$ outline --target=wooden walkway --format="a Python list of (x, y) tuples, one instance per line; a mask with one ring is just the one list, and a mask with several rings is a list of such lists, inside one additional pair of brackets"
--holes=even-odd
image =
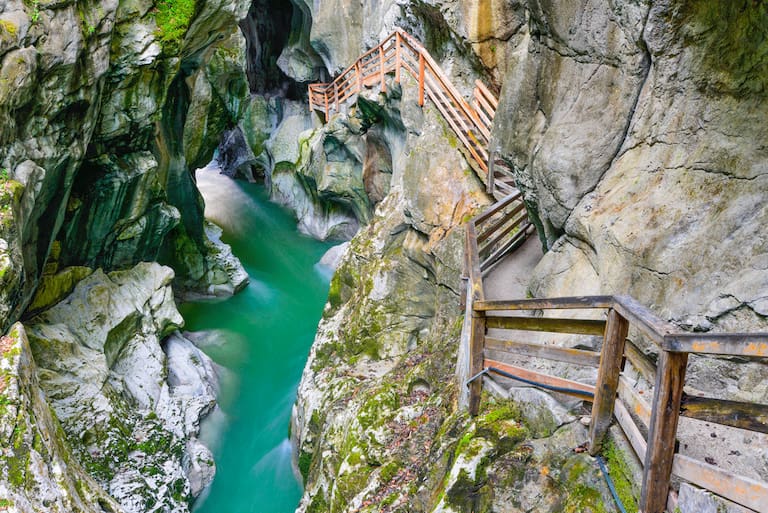
[[(679, 416), (683, 416), (768, 434), (768, 405), (683, 396), (688, 354), (703, 354), (761, 358), (768, 358), (768, 333), (708, 334), (682, 332), (628, 296), (600, 296), (534, 299), (486, 300), (483, 279), (487, 269), (493, 265), (493, 253), (483, 251), (483, 241), (494, 239), (497, 228), (488, 221), (497, 209), (498, 203), (468, 222), (466, 229), (465, 261), (468, 284), (466, 291), (466, 311), (471, 313), (463, 340), (468, 341), (469, 409), (473, 415), (478, 412), (484, 374), (496, 374), (592, 402), (588, 449), (591, 455), (597, 454), (610, 424), (615, 420), (626, 436), (643, 465), (643, 479), (639, 509), (645, 513), (661, 513), (668, 508), (670, 480), (673, 475), (759, 513), (768, 512), (768, 483), (737, 475), (705, 462), (677, 453), (675, 447)], [(520, 357), (545, 359), (583, 367), (597, 368), (597, 383), (593, 386), (506, 363)], [(520, 339), (527, 333), (546, 332), (603, 338), (601, 352), (533, 343)], [(650, 403), (634, 389), (622, 373), (627, 360), (654, 386), (653, 397)], [(654, 364), (627, 337), (631, 327), (636, 334), (656, 344), (659, 354), (658, 362)], [(603, 310), (606, 319), (578, 318), (556, 314), (563, 310), (571, 314), (586, 310)]]
[[(309, 85), (309, 109), (323, 112), (326, 122), (332, 114), (340, 112), (366, 88), (379, 88), (382, 93), (387, 91), (387, 76), (393, 74), (396, 83), (400, 83), (402, 72), (409, 73), (418, 83), (418, 102), (422, 107), (426, 99), (431, 100), (457, 136), (471, 157), (471, 161), (490, 194), (499, 200), (517, 192), (511, 172), (489, 149), (491, 130), (499, 99), (481, 82), (476, 80), (471, 100), (467, 101), (458, 91), (422, 44), (411, 35), (398, 28), (381, 43), (364, 54), (330, 83), (318, 83)], [(519, 195), (516, 201), (523, 204)]]

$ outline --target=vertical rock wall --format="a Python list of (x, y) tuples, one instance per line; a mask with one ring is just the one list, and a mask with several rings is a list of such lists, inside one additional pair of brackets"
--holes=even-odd
[[(768, 8), (749, 2), (707, 2), (669, 1), (607, 4), (590, 2), (570, 2), (547, 7), (531, 2), (528, 23), (521, 28), (515, 66), (507, 72), (494, 132), (496, 143), (516, 171), (549, 252), (536, 270), (530, 289), (537, 296), (628, 293), (683, 328), (695, 331), (765, 331), (768, 327), (764, 305), (768, 287), (768, 273), (764, 264), (768, 251), (763, 229), (768, 211), (763, 198), (768, 174), (764, 117), (768, 112), (766, 69)], [(765, 364), (729, 365), (717, 360), (694, 358), (689, 371), (689, 385), (709, 395), (766, 402)]]
[[(338, 73), (398, 25), (418, 36), (464, 92), (478, 76), (502, 90), (492, 146), (513, 167), (547, 254), (531, 277), (530, 292), (539, 297), (627, 292), (682, 327), (693, 330), (765, 330), (766, 265), (764, 182), (765, 178), (766, 52), (768, 8), (760, 2), (626, 1), (609, 3), (581, 0), (559, 2), (470, 0), (438, 2), (305, 2), (313, 17), (309, 42), (331, 74)], [(353, 241), (333, 281), (326, 311), (300, 388), (293, 433), (298, 442), (297, 464), (308, 486), (299, 511), (603, 511), (612, 508), (587, 460), (568, 452), (586, 438), (578, 423), (543, 394), (532, 394), (526, 413), (488, 411), (474, 422), (455, 414), (439, 358), (452, 357), (457, 338), (449, 328), (459, 313), (420, 299), (448, 258), (434, 259), (436, 246), (460, 257), (460, 246), (437, 245), (414, 248), (411, 229), (428, 240), (441, 240), (439, 226), (419, 226), (420, 210), (407, 201), (421, 184), (397, 190), (398, 165), (419, 156), (416, 146), (446, 145), (418, 123), (406, 103), (393, 107), (393, 95), (375, 102), (358, 101), (351, 115), (333, 118), (324, 129), (302, 137), (311, 166), (295, 166), (290, 175), (310, 177), (311, 190), (330, 190), (322, 181), (332, 169), (355, 179), (345, 185), (348, 194), (364, 190), (374, 214)], [(766, 402), (765, 364), (693, 359), (687, 384), (709, 395)], [(391, 189), (364, 175), (391, 154)], [(399, 110), (403, 125), (395, 129), (379, 114)], [(422, 282), (409, 282), (415, 262), (426, 271)], [(416, 310), (423, 335), (407, 335)], [(433, 206), (452, 194), (443, 188), (429, 199)], [(403, 321), (392, 322), (393, 300)], [(428, 163), (421, 176), (430, 176), (435, 163)], [(451, 278), (434, 280), (450, 289)], [(404, 128), (407, 138), (392, 136)], [(519, 445), (518, 437), (535, 439)]]
[[(7, 255), (20, 255), (11, 259), (2, 293), (5, 307), (4, 326), (19, 316), (31, 298), (52, 248), (61, 264), (99, 266), (109, 269), (129, 266), (143, 260), (160, 260), (175, 267), (180, 286), (203, 289), (219, 264), (203, 232), (202, 205), (189, 168), (209, 159), (220, 132), (239, 118), (247, 90), (242, 70), (243, 50), (241, 39), (233, 39), (237, 21), (245, 15), (247, 3), (216, 0), (187, 6), (169, 19), (167, 3), (92, 2), (84, 4), (8, 1), (0, 6), (0, 163), (1, 180), (22, 183), (17, 197), (9, 200), (3, 236)], [(197, 108), (190, 123), (187, 115), (194, 97)]]

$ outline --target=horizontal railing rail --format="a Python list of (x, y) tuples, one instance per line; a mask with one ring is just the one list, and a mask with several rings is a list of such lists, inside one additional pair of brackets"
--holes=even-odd
[[(675, 476), (757, 512), (768, 511), (768, 483), (733, 473), (706, 462), (676, 452), (675, 447), (679, 416), (686, 417), (768, 434), (768, 405), (685, 395), (683, 391), (689, 354), (721, 355), (760, 358), (768, 356), (768, 333), (714, 334), (683, 332), (629, 296), (595, 296), (501, 300), (484, 299), (482, 241), (491, 240), (502, 224), (495, 220), (507, 205), (503, 199), (467, 223), (465, 249), (468, 285), (466, 297), (471, 318), (469, 324), (469, 361), (468, 404), (471, 415), (478, 414), (483, 374), (494, 374), (592, 402), (588, 449), (593, 456), (600, 451), (603, 439), (614, 417), (644, 467), (639, 509), (645, 513), (662, 513), (667, 507), (671, 475)], [(535, 358), (598, 369), (596, 385), (590, 385), (513, 365), (508, 362), (514, 358), (524, 361)], [(603, 338), (600, 352), (518, 340), (520, 333), (545, 332)], [(650, 403), (636, 391), (622, 372), (627, 360), (653, 385), (653, 396)], [(653, 364), (627, 337), (631, 327), (654, 343), (659, 353), (658, 362)], [(605, 319), (542, 316), (542, 312), (600, 310), (607, 312)], [(490, 226), (491, 235), (479, 227)]]

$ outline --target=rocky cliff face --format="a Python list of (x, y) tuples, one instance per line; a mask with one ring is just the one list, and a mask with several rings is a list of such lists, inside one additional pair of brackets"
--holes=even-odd
[(160, 0), (64, 3), (0, 1), (0, 298), (0, 323), (4, 330), (23, 315), (24, 325), (16, 324), (3, 344), (0, 426), (9, 442), (0, 459), (0, 508), (16, 511), (103, 512), (184, 511), (213, 477), (212, 454), (196, 439), (199, 420), (215, 405), (215, 377), (209, 359), (174, 331), (184, 323), (174, 305), (173, 293), (230, 294), (246, 283), (247, 276), (215, 228), (203, 223), (203, 206), (192, 171), (210, 161), (222, 131), (235, 125), (247, 106), (248, 85), (244, 67), (246, 45), (236, 23), (248, 12), (248, 2)]
[[(695, 331), (765, 331), (768, 327), (764, 305), (768, 282), (763, 224), (768, 214), (763, 199), (767, 177), (764, 118), (768, 112), (765, 75), (767, 8), (745, 2), (669, 2), (606, 4), (572, 2), (558, 7), (530, 6), (528, 23), (520, 27), (514, 63), (506, 75), (496, 127), (496, 143), (514, 166), (549, 252), (537, 269), (530, 288), (537, 297), (594, 293), (628, 293), (683, 328)], [(712, 359), (693, 359), (689, 384), (710, 395), (766, 402), (763, 364), (729, 366)]]
[[(532, 276), (529, 291), (538, 297), (627, 292), (686, 330), (766, 330), (764, 299), (766, 291), (764, 224), (765, 130), (760, 120), (766, 116), (765, 51), (766, 6), (747, 2), (507, 2), (487, 1), (403, 2), (337, 2), (306, 3), (313, 20), (308, 42), (333, 75), (399, 25), (419, 37), (462, 89), (478, 75), (501, 88), (501, 102), (495, 123), (493, 147), (513, 167), (547, 253)], [(347, 196), (363, 197), (351, 210), (366, 225), (353, 240), (332, 283), (329, 301), (299, 392), (293, 433), (297, 440), (297, 464), (307, 486), (299, 511), (603, 511), (611, 508), (587, 461), (568, 451), (585, 440), (580, 424), (543, 394), (526, 398), (525, 412), (499, 409), (487, 403), (485, 413), (473, 422), (456, 413), (454, 391), (443, 357), (453, 358), (458, 340), (455, 323), (461, 314), (453, 308), (461, 250), (453, 222), (420, 224), (424, 208), (471, 186), (471, 173), (446, 184), (436, 161), (423, 162), (422, 183), (400, 181), (420, 145), (448, 149), (451, 136), (439, 137), (439, 118), (419, 117), (402, 89), (403, 99), (368, 97), (318, 131), (303, 136), (299, 160), (288, 170), (291, 177), (340, 201), (330, 176), (345, 176)], [(688, 383), (708, 395), (766, 402), (765, 365), (693, 358)], [(393, 322), (391, 302), (397, 302), (402, 321)], [(364, 174), (371, 169), (387, 170), (371, 179)], [(435, 196), (423, 194), (429, 176)]]
[(52, 249), (61, 264), (121, 269), (143, 260), (160, 260), (176, 268), (178, 285), (199, 290), (207, 287), (221, 265), (203, 232), (202, 206), (190, 169), (209, 160), (221, 131), (239, 118), (247, 91), (242, 67), (244, 44), (236, 36), (236, 22), (245, 15), (248, 6), (243, 2), (150, 2), (94, 2), (87, 5), (10, 1), (0, 4), (0, 165), (4, 179), (24, 185), (8, 204), (3, 240), (7, 242), (6, 255), (13, 255), (3, 280), (4, 325), (18, 317), (30, 301)]
[[(214, 467), (211, 453), (197, 439), (200, 420), (214, 407), (217, 382), (211, 360), (175, 331), (184, 323), (175, 306), (171, 286), (173, 270), (156, 264), (142, 263), (129, 270), (109, 273), (82, 267), (70, 268), (54, 277), (45, 278), (47, 298), (57, 302), (29, 320), (26, 327), (18, 323), (4, 342), (3, 408), (0, 412), (0, 425), (11, 444), (0, 459), (0, 489), (7, 506), (16, 511), (119, 511), (123, 512), (187, 511), (190, 498), (197, 496), (213, 477)], [(78, 282), (70, 292), (67, 285)]]

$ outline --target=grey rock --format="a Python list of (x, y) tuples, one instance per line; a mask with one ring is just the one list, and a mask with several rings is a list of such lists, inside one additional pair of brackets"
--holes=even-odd
[[(210, 481), (215, 470), (211, 457), (197, 440), (201, 419), (215, 407), (216, 377), (211, 360), (190, 342), (175, 332), (184, 322), (176, 309), (171, 288), (174, 272), (157, 264), (142, 263), (128, 270), (106, 274), (98, 269), (78, 283), (68, 297), (34, 317), (28, 327), (41, 388), (45, 391), (66, 435), (60, 443), (67, 443), (84, 466), (99, 469), (95, 478), (121, 505), (126, 512), (171, 510), (187, 512), (186, 494), (199, 493)], [(161, 338), (173, 333), (161, 348)]]

